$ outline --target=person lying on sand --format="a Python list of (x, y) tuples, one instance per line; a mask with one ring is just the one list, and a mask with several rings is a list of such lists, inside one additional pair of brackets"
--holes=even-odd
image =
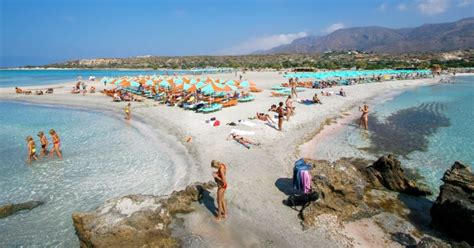
[(225, 164), (216, 160), (212, 160), (211, 165), (212, 168), (217, 169), (217, 171), (212, 173), (212, 175), (214, 179), (218, 186), (217, 193), (217, 200), (216, 198), (218, 211), (216, 218), (217, 221), (220, 221), (222, 219), (226, 219), (227, 217), (227, 210), (224, 195), (227, 188), (227, 183), (226, 176), (227, 168)]
[(22, 94), (23, 92), (23, 90), (17, 87), (15, 87), (15, 90), (16, 94)]
[(37, 160), (38, 160), (37, 156), (36, 155), (36, 146), (34, 141), (32, 137), (31, 136), (27, 136), (26, 140), (27, 142), (28, 151), (28, 155), (27, 160), (28, 164), (31, 164), (32, 160), (32, 159)]
[(276, 124), (273, 120), (270, 115), (263, 113), (261, 113), (257, 112), (256, 114), (256, 118), (263, 121), (271, 122), (272, 124)]
[(232, 139), (236, 141), (241, 144), (248, 149), (250, 149), (250, 148), (249, 144), (258, 146), (261, 143), (257, 143), (252, 141), (251, 140), (239, 135), (231, 133), (226, 139), (228, 140)]

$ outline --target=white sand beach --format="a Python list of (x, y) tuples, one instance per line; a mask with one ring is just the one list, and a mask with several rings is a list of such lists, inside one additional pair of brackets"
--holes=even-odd
[[(212, 179), (210, 163), (212, 159), (223, 161), (228, 167), (228, 188), (226, 195), (229, 211), (229, 219), (221, 222), (216, 222), (210, 211), (203, 206), (198, 207), (198, 211), (182, 216), (186, 231), (202, 237), (210, 247), (349, 247), (358, 244), (354, 240), (370, 245), (371, 241), (359, 236), (363, 231), (354, 230), (355, 226), (346, 227), (344, 232), (333, 218), (323, 218), (318, 226), (303, 231), (297, 212), (281, 203), (288, 197), (281, 189), (292, 185), (277, 185), (278, 178), (291, 180), (293, 163), (312, 149), (311, 143), (299, 148), (302, 144), (310, 140), (317, 142), (313, 137), (322, 129), (327, 119), (339, 117), (344, 112), (354, 115), (359, 115), (354, 108), (375, 97), (411, 88), (437, 83), (440, 78), (381, 82), (341, 87), (347, 92), (347, 98), (338, 95), (320, 96), (323, 105), (307, 105), (295, 103), (297, 114), (283, 124), (284, 131), (280, 132), (259, 120), (248, 120), (248, 117), (254, 117), (256, 112), (267, 112), (270, 106), (285, 99), (270, 97), (271, 87), (287, 81), (282, 75), (276, 72), (246, 72), (242, 78), (255, 82), (264, 92), (253, 94), (257, 97), (253, 102), (244, 103), (209, 114), (203, 114), (158, 104), (151, 100), (140, 103), (132, 103), (132, 125), (138, 125), (142, 122), (156, 129), (156, 136), (172, 143), (170, 147), (186, 166), (179, 172), (183, 174), (170, 191), (181, 188), (194, 181), (208, 181)], [(31, 90), (54, 87), (54, 93), (46, 95), (33, 95), (15, 94), (14, 88), (0, 88), (0, 100), (22, 101), (43, 104), (54, 104), (110, 111), (122, 116), (125, 103), (112, 102), (112, 98), (98, 92), (84, 96), (70, 94), (74, 82), (67, 82), (62, 84), (40, 87), (23, 87)], [(233, 128), (256, 133), (247, 137), (262, 144), (248, 149), (234, 141), (225, 140)], [(306, 89), (298, 94), (298, 99), (311, 99), (316, 91), (319, 96), (320, 89)], [(374, 245), (382, 243), (386, 246), (399, 247), (399, 245), (379, 237), (373, 237)], [(231, 126), (225, 124), (232, 122), (238, 123), (238, 120), (246, 120), (256, 124), (252, 126), (243, 125)], [(235, 74), (214, 74), (210, 77), (224, 79), (236, 79)], [(214, 116), (222, 124), (216, 128), (204, 122)], [(94, 85), (99, 92), (103, 87), (102, 83), (88, 81), (86, 85)], [(192, 142), (185, 142), (188, 136), (192, 136)]]

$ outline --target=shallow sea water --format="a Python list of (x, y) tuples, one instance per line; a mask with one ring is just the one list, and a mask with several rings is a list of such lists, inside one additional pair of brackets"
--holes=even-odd
[[(75, 211), (92, 211), (109, 199), (129, 194), (162, 194), (167, 192), (174, 183), (176, 168), (164, 146), (148, 127), (128, 124), (120, 118), (107, 113), (66, 108), (42, 106), (0, 101), (0, 182), (0, 204), (25, 202), (32, 200), (42, 200), (45, 204), (30, 211), (24, 211), (0, 220), (0, 247), (36, 246), (45, 247), (70, 247), (79, 245), (72, 223), (71, 214)], [(27, 148), (25, 139), (27, 135), (33, 135), (39, 152), (40, 144), (36, 133), (41, 130), (46, 133), (50, 128), (54, 128), (60, 136), (64, 160), (45, 158), (30, 165), (26, 163)]]
[(396, 154), (404, 167), (414, 169), (422, 175), (430, 188), (436, 192), (441, 184), (441, 178), (444, 172), (457, 160), (467, 163), (474, 169), (474, 130), (473, 126), (474, 120), (474, 77), (456, 77), (454, 84), (441, 84), (422, 87), (406, 91), (390, 99), (380, 102), (381, 98), (370, 104), (371, 108), (369, 127), (369, 132), (358, 128), (357, 120), (343, 126), (334, 136), (324, 138), (318, 141), (313, 153), (312, 158), (334, 160), (341, 157), (362, 157), (373, 159), (388, 153)]

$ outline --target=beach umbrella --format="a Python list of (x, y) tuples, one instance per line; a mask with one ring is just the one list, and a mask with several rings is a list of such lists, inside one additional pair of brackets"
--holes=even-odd
[(130, 87), (131, 83), (129, 82), (131, 81), (123, 80), (119, 83), (120, 86), (125, 87)]
[(196, 84), (194, 84), (189, 87), (190, 88), (185, 89), (185, 91), (190, 92), (196, 92), (198, 88), (197, 88)]
[(142, 85), (146, 83), (148, 81), (144, 78), (142, 78), (138, 80), (138, 83)]
[(223, 89), (219, 87), (214, 83), (209, 83), (200, 90), (205, 94), (209, 95), (213, 94), (217, 92), (221, 92), (222, 90)]
[(195, 86), (193, 85), (188, 83), (184, 83), (183, 85), (183, 89), (184, 91), (188, 91), (192, 86)]
[(195, 84), (198, 89), (203, 87), (207, 84), (201, 81), (199, 82), (198, 82)]
[(248, 88), (250, 85), (249, 81), (244, 81), (240, 83), (239, 86), (244, 88)]
[(139, 87), (141, 84), (139, 82), (135, 81), (131, 81), (130, 84), (131, 87)]
[(212, 79), (212, 78), (208, 77), (205, 81), (207, 83), (211, 83), (215, 81)]
[(174, 82), (175, 84), (180, 85), (178, 84), (183, 84), (184, 83), (183, 79), (177, 78), (179, 79), (175, 79)]
[(227, 81), (226, 80), (225, 84), (230, 85), (236, 85), (237, 83), (235, 81), (231, 80)]
[(152, 80), (150, 79), (146, 81), (145, 84), (145, 85), (150, 86), (155, 85), (155, 82)]
[(186, 83), (190, 83), (190, 79), (186, 77), (183, 77), (182, 80)]
[(222, 89), (223, 91), (228, 92), (237, 91), (238, 89), (236, 86), (232, 85), (227, 85), (226, 83)]
[(160, 87), (170, 88), (171, 87), (171, 83), (167, 80), (162, 80), (159, 84)]

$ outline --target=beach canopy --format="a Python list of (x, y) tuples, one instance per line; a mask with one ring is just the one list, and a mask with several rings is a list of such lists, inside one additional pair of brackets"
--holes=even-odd
[(214, 94), (218, 92), (222, 92), (222, 88), (218, 87), (215, 83), (209, 83), (201, 89), (201, 93), (202, 92), (207, 95), (209, 95)]

